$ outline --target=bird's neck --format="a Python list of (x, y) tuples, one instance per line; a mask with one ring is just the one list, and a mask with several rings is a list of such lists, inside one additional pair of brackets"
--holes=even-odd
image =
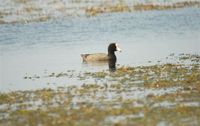
[(108, 55), (109, 59), (116, 59), (115, 53), (112, 51), (113, 52), (109, 51), (108, 50)]
[(108, 51), (108, 54), (113, 55), (115, 55), (114, 51)]

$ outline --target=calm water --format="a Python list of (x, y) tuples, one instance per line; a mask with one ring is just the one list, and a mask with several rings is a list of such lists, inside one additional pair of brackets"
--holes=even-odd
[[(68, 70), (85, 71), (107, 70), (108, 68), (107, 64), (82, 64), (80, 53), (107, 52), (107, 45), (111, 42), (118, 42), (123, 51), (117, 54), (118, 59), (117, 64), (121, 65), (129, 65), (133, 66), (140, 65), (146, 65), (150, 61), (164, 60), (171, 52), (177, 54), (181, 53), (200, 54), (200, 8), (184, 8), (186, 9), (181, 9), (161, 11), (151, 11), (128, 13), (123, 13), (105, 14), (90, 18), (82, 17), (78, 17), (65, 20), (61, 20), (45, 22), (24, 24), (10, 24), (0, 25), (0, 91), (24, 90), (48, 87), (64, 86), (76, 82), (72, 79), (64, 78), (45, 78), (44, 76), (53, 72), (63, 72)], [(36, 80), (26, 80), (22, 78), (27, 75), (34, 76), (35, 74), (41, 76), (41, 78)]]

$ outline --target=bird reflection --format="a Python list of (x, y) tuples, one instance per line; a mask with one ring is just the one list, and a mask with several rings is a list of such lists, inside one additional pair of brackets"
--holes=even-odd
[(104, 61), (100, 62), (83, 62), (83, 65), (86, 65), (89, 66), (87, 65), (91, 66), (95, 66), (99, 67), (108, 65), (109, 71), (111, 72), (115, 72), (116, 70), (116, 59), (112, 60), (114, 59), (111, 59), (107, 61), (102, 62)]
[(109, 71), (111, 72), (115, 72), (116, 70), (116, 59), (112, 60), (114, 59), (109, 59), (108, 61)]

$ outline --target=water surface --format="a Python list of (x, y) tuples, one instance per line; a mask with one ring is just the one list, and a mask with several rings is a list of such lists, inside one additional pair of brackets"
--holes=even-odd
[[(161, 60), (165, 62), (165, 57), (172, 53), (178, 54), (181, 53), (200, 54), (199, 48), (200, 46), (200, 8), (186, 8), (181, 9), (160, 11), (151, 11), (128, 13), (122, 13), (104, 14), (93, 17), (76, 17), (65, 20), (60, 20), (44, 22), (24, 24), (6, 24), (0, 25), (0, 44), (1, 50), (0, 57), (1, 73), (0, 80), (1, 84), (0, 89), (2, 91), (33, 89), (47, 87), (54, 87), (66, 85), (78, 82), (67, 78), (52, 79), (50, 78), (44, 78), (44, 76), (53, 72), (60, 72), (69, 70), (84, 71), (90, 71), (107, 70), (108, 68), (107, 64), (99, 65), (83, 64), (80, 55), (82, 53), (107, 52), (107, 45), (112, 42), (118, 42), (123, 51), (116, 54), (118, 58), (117, 64), (122, 65), (129, 65), (133, 66), (142, 65), (148, 65), (148, 61), (158, 62), (156, 60)], [(38, 75), (43, 77), (37, 80), (27, 80), (22, 77), (27, 75)]]

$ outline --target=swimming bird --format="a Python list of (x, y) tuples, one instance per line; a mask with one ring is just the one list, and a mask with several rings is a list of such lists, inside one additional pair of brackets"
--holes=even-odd
[(85, 54), (81, 54), (81, 56), (83, 60), (83, 62), (92, 62), (107, 61), (116, 63), (117, 57), (116, 59), (115, 51), (120, 51), (121, 53), (121, 49), (119, 48), (117, 43), (111, 43), (111, 45), (110, 43), (108, 47), (108, 51), (107, 55), (106, 53), (101, 53)]

